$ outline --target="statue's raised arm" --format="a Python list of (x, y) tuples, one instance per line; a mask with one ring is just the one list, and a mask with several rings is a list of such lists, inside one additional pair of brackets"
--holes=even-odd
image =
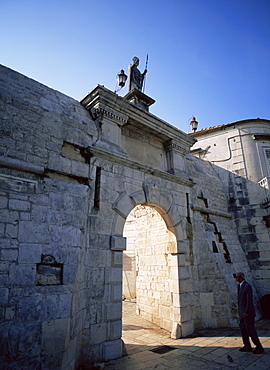
[(143, 85), (144, 77), (147, 72), (147, 70), (146, 68), (142, 74), (137, 67), (138, 67), (139, 63), (139, 58), (135, 57), (133, 59), (133, 64), (129, 65), (128, 76), (129, 80), (128, 81), (128, 90), (131, 91), (132, 89), (136, 89), (140, 91), (142, 90)]

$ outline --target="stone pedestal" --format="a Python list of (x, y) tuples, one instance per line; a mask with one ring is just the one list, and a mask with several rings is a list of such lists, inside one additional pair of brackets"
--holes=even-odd
[(146, 111), (149, 111), (149, 106), (150, 106), (155, 103), (155, 100), (138, 90), (137, 89), (133, 89), (127, 93), (124, 97), (124, 98), (140, 108)]

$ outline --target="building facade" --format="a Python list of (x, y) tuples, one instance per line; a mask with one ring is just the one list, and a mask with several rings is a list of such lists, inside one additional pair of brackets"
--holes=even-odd
[(261, 295), (269, 294), (270, 286), (270, 272), (269, 267), (270, 263), (269, 216), (269, 208), (270, 150), (270, 120), (257, 118), (204, 129), (191, 135), (198, 140), (192, 148), (192, 153), (196, 156), (211, 162), (214, 166), (222, 181), (229, 200), (229, 210), (233, 216), (240, 243), (245, 253), (254, 278)]

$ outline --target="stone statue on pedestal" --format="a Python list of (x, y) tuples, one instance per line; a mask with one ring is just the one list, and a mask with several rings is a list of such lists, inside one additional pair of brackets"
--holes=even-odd
[(133, 64), (131, 64), (129, 65), (128, 74), (129, 79), (128, 82), (128, 90), (131, 91), (132, 89), (136, 89), (137, 90), (142, 91), (143, 83), (145, 74), (147, 73), (147, 69), (146, 68), (142, 74), (137, 67), (138, 67), (139, 63), (139, 58), (135, 57), (133, 59)]

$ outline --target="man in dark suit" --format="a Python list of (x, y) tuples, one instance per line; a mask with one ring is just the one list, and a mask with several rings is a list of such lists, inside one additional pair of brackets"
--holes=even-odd
[[(251, 285), (245, 281), (245, 276), (243, 272), (239, 272), (233, 275), (238, 283), (238, 311), (240, 322), (240, 328), (244, 345), (245, 346), (239, 350), (242, 352), (252, 352), (255, 354), (261, 354), (265, 352), (261, 344), (254, 326), (255, 318), (255, 311), (253, 303), (253, 293)], [(253, 342), (256, 347), (253, 351), (250, 343), (249, 336)]]

